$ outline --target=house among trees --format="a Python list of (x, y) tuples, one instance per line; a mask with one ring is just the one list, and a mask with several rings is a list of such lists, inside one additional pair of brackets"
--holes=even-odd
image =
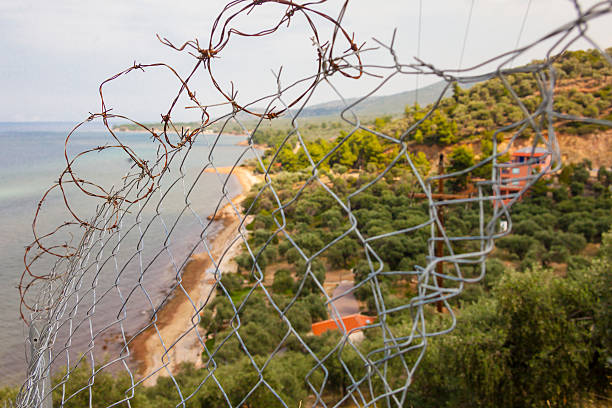
[(530, 176), (538, 173), (543, 168), (550, 164), (551, 156), (546, 149), (539, 147), (534, 147), (528, 146), (511, 153), (511, 161), (505, 164), (508, 166), (500, 168), (500, 195), (505, 197), (502, 201), (506, 204), (511, 201), (511, 195), (518, 193), (526, 184), (530, 180)]

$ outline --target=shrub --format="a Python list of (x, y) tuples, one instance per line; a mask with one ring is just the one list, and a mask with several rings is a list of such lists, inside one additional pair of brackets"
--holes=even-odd
[(229, 273), (223, 273), (221, 280), (221, 283), (226, 290), (231, 294), (241, 289), (243, 280), (241, 276), (237, 274)]
[(292, 276), (290, 271), (286, 269), (280, 269), (275, 272), (272, 286), (272, 290), (277, 293), (289, 294), (293, 291), (295, 284), (294, 278)]
[(523, 258), (535, 243), (535, 239), (529, 236), (519, 235), (511, 235), (504, 237), (497, 241), (496, 245), (501, 248), (505, 249), (511, 253), (516, 254), (519, 258)]
[[(458, 316), (455, 330), (429, 343), (425, 357), (421, 363), (414, 383), (409, 390), (409, 399), (414, 406), (433, 407), (559, 407), (574, 406), (591, 391), (606, 395), (605, 363), (599, 351), (605, 347), (606, 336), (597, 330), (605, 327), (604, 322), (609, 321), (610, 309), (602, 309), (599, 302), (609, 298), (610, 286), (605, 287), (601, 270), (594, 273), (583, 270), (573, 273), (566, 278), (555, 277), (550, 271), (537, 269), (524, 272), (508, 271), (493, 290), (494, 298), (483, 298), (464, 308)], [(439, 321), (437, 328), (447, 327), (451, 319), (447, 317)]]

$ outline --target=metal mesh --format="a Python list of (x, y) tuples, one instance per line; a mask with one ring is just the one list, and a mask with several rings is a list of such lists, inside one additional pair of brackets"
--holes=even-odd
[[(467, 69), (441, 69), (419, 59), (404, 64), (394, 48), (395, 34), (388, 40), (373, 39), (374, 48), (360, 46), (342, 23), (347, 1), (336, 18), (319, 11), (319, 4), (280, 0), (236, 1), (230, 2), (216, 20), (206, 47), (195, 40), (176, 46), (164, 38), (162, 44), (194, 56), (194, 69), (183, 77), (167, 63), (137, 64), (101, 83), (101, 111), (90, 116), (67, 136), (66, 169), (40, 202), (34, 223), (35, 242), (26, 250), (26, 268), (21, 285), (23, 319), (30, 325), (28, 377), (17, 398), (18, 407), (51, 406), (52, 391), (60, 405), (79, 402), (90, 407), (100, 395), (107, 374), (126, 375), (121, 400), (101, 402), (94, 406), (135, 406), (139, 395), (161, 378), (168, 379), (168, 397), (174, 406), (183, 406), (208, 389), (217, 389), (227, 406), (256, 406), (258, 392), (273, 396), (276, 406), (290, 406), (272, 372), (287, 348), (299, 349), (310, 368), (301, 379), (310, 390), (303, 406), (405, 406), (407, 394), (430, 338), (448, 333), (456, 326), (451, 300), (463, 291), (465, 284), (483, 279), (486, 261), (496, 239), (509, 233), (513, 224), (508, 209), (541, 177), (560, 168), (561, 156), (554, 127), (567, 120), (610, 126), (610, 120), (576, 117), (552, 109), (558, 77), (552, 63), (577, 40), (585, 40), (611, 60), (589, 36), (589, 22), (610, 17), (612, 2), (604, 0), (585, 10), (576, 2), (576, 18), (534, 42)], [(498, 78), (523, 117), (492, 132), (492, 155), (474, 165), (456, 172), (425, 177), (411, 150), (411, 138), (435, 112), (454, 84), (467, 85)], [(281, 72), (274, 73), (279, 89), (248, 104), (216, 82), (215, 61), (232, 43), (232, 36), (268, 36), (300, 17), (309, 24), (318, 62), (317, 72), (297, 82), (284, 84)], [(411, 121), (405, 129), (390, 135), (361, 121), (355, 108), (372, 96), (393, 77), (406, 75), (437, 77), (447, 85), (420, 119)], [(104, 89), (112, 81), (156, 70), (171, 72), (179, 89), (157, 130), (113, 111), (104, 99)], [(350, 130), (330, 143), (328, 151), (312, 154), (304, 137), (300, 119), (314, 91), (323, 87), (333, 90), (342, 101), (347, 101), (335, 85), (340, 78), (358, 79), (378, 75), (378, 85), (359, 99), (346, 103), (338, 117)], [(406, 176), (413, 187), (401, 200), (411, 200), (427, 210), (427, 221), (374, 235), (365, 233), (354, 212), (355, 201), (384, 180)], [(362, 132), (373, 135), (396, 155), (351, 191), (339, 191), (322, 168), (328, 159)], [(296, 240), (285, 215), (315, 191), (325, 193), (345, 224), (326, 242), (311, 249)], [(348, 235), (358, 240), (369, 269), (362, 279), (353, 278), (330, 293), (313, 265)], [(313, 292), (321, 298), (340, 331), (335, 347), (317, 355), (292, 316), (299, 300)], [(295, 250), (303, 272), (296, 294), (287, 302), (279, 302), (270, 289), (269, 271), (261, 264), (269, 245), (280, 238)], [(248, 310), (261, 300), (273, 310), (285, 334), (265, 358), (258, 358), (243, 338), (248, 326), (241, 322)], [(402, 235), (412, 236), (424, 231), (429, 237), (423, 263), (406, 270), (388, 270), (388, 261), (377, 253), (375, 242)], [(129, 165), (130, 171), (110, 184), (81, 176), (78, 163), (105, 152), (119, 152), (119, 159), (107, 166)], [(342, 302), (361, 290), (372, 292), (376, 314), (365, 326), (346, 330)], [(530, 173), (518, 180), (521, 188), (509, 189), (502, 173), (518, 165), (501, 160), (526, 133), (531, 135)], [(227, 395), (223, 353), (230, 348), (246, 357), (244, 369), (254, 375), (239, 395)], [(454, 235), (443, 219), (443, 209), (464, 206), (478, 208), (477, 228), (471, 236)], [(251, 258), (248, 291), (239, 299), (223, 281), (240, 249)], [(267, 122), (289, 117), (291, 126), (273, 152), (265, 154), (254, 142), (254, 136)], [(259, 203), (266, 199), (275, 231), (258, 246), (251, 245), (248, 227)], [(275, 172), (281, 150), (287, 148), (304, 151), (310, 166), (292, 181)], [(235, 21), (260, 7), (283, 7), (276, 22), (251, 33), (243, 32)], [(92, 122), (103, 122), (113, 143), (74, 151), (73, 140)], [(219, 311), (207, 316), (216, 298), (224, 298), (231, 317), (226, 332), (213, 340), (201, 327), (204, 318), (219, 319)], [(539, 93), (536, 107), (526, 107), (509, 77), (527, 73), (537, 81)], [(469, 176), (488, 165), (488, 177), (472, 180), (475, 189), (468, 194), (452, 196), (438, 193), (440, 186)], [(389, 306), (384, 281), (396, 276), (413, 285), (416, 295)], [(65, 204), (70, 218), (53, 229), (38, 231), (45, 206)], [(186, 106), (201, 111), (201, 124), (191, 129), (176, 128), (172, 120), (173, 110)], [(229, 159), (222, 152), (225, 128), (238, 125), (245, 145)], [(196, 93), (198, 75), (205, 76), (224, 101), (216, 106), (207, 105)], [(113, 119), (129, 120), (145, 132), (136, 144), (112, 129)], [(428, 305), (437, 305), (452, 316), (452, 324), (441, 329), (429, 323)], [(547, 43), (540, 62), (512, 68), (517, 57)], [(199, 369), (196, 384), (186, 385), (179, 376), (183, 361), (193, 361)], [(342, 396), (330, 400), (327, 385), (339, 374), (350, 381)], [(236, 180), (229, 176), (238, 174), (254, 183), (250, 198), (237, 197)], [(408, 310), (412, 318), (405, 331), (397, 332), (388, 322)], [(363, 350), (357, 331), (377, 337), (379, 348)], [(169, 266), (173, 286), (160, 296), (157, 282)], [(75, 197), (87, 198), (96, 211), (80, 212)], [(375, 48), (388, 51), (388, 61), (368, 61)], [(69, 387), (82, 369), (86, 374), (79, 388)], [(211, 218), (201, 204), (214, 199)], [(326, 24), (331, 37), (323, 37), (318, 27)], [(497, 139), (502, 132), (508, 136), (502, 149)], [(290, 196), (278, 185), (292, 185)], [(249, 163), (247, 172), (238, 166)], [(406, 173), (394, 174), (400, 166)]]

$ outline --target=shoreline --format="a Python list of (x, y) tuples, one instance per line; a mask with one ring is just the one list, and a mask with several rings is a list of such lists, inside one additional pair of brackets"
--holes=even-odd
[[(158, 133), (158, 134), (163, 132), (163, 128), (151, 127), (150, 130), (144, 129), (139, 127), (135, 129), (127, 127), (119, 126), (115, 126), (110, 129), (113, 131), (127, 133), (141, 133), (150, 134), (152, 131)], [(230, 132), (223, 132), (223, 134), (228, 136), (237, 137), (245, 136), (244, 133)], [(211, 135), (218, 135), (220, 132), (212, 131), (208, 131), (206, 132), (202, 132), (202, 134)]]
[[(115, 127), (111, 129), (114, 131), (126, 133), (135, 133), (150, 134), (150, 131), (141, 128), (137, 129), (124, 128), (120, 127)], [(225, 132), (221, 135), (232, 137), (239, 137), (244, 138), (246, 134), (242, 133), (229, 132)], [(256, 149), (261, 150), (265, 150), (269, 147), (264, 144), (253, 143), (251, 146)], [(243, 147), (250, 146), (248, 140), (241, 140), (237, 142), (234, 145)], [(219, 132), (214, 132), (203, 132), (202, 135), (218, 136)], [(151, 130), (157, 133), (159, 133), (163, 130), (152, 127)]]
[[(156, 314), (156, 326), (150, 322), (148, 327), (134, 335), (128, 342), (133, 361), (137, 366), (137, 370), (145, 386), (153, 386), (159, 376), (165, 376), (176, 371), (182, 362), (192, 362), (197, 368), (202, 365), (201, 355), (203, 351), (202, 343), (207, 340), (203, 338), (197, 322), (198, 318), (196, 309), (212, 301), (215, 296), (216, 281), (209, 270), (214, 269), (214, 264), (207, 251), (191, 255), (181, 272), (182, 280)], [(241, 221), (228, 201), (215, 215), (214, 220), (223, 223), (220, 231), (211, 238), (208, 243), (212, 257), (217, 261), (223, 256), (219, 264), (219, 270), (226, 271), (233, 267), (233, 259), (240, 250), (241, 239), (234, 241), (238, 236)], [(239, 181), (242, 192), (232, 199), (233, 206), (239, 209), (251, 187), (261, 180), (250, 169), (243, 167), (235, 167), (232, 173)], [(216, 167), (218, 174), (230, 174), (232, 167)], [(206, 172), (215, 172), (215, 169), (207, 169)]]
[[(242, 190), (240, 194), (233, 198), (231, 201), (237, 209), (242, 203), (246, 197), (246, 194), (250, 191), (251, 187), (261, 181), (261, 176), (255, 176), (248, 168), (237, 166), (232, 174), (237, 178)], [(217, 211), (217, 214), (207, 216), (207, 220), (222, 220), (228, 217), (231, 217), (236, 215), (232, 207), (231, 203), (227, 202), (222, 208)], [(233, 167), (217, 167), (215, 168), (206, 168), (203, 173), (213, 173), (217, 172), (220, 174), (229, 174)]]

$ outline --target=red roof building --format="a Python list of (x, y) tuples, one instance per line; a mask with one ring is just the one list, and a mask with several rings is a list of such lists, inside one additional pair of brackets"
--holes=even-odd
[[(373, 323), (376, 318), (359, 314), (354, 314), (352, 315), (342, 317), (342, 324), (338, 321), (332, 319), (314, 323), (311, 325), (313, 334), (318, 336), (329, 330), (337, 330), (344, 332), (345, 327), (347, 333), (354, 329), (358, 329)], [(343, 323), (344, 329), (342, 326)]]

